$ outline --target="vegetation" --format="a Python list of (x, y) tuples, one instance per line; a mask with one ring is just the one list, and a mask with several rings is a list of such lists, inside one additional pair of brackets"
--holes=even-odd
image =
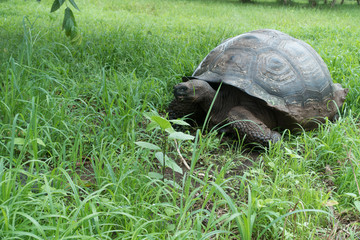
[[(336, 239), (359, 239), (360, 190), (359, 185), (360, 133), (358, 115), (360, 108), (359, 65), (360, 47), (358, 22), (360, 18), (356, 1), (332, 8), (323, 5), (311, 9), (305, 1), (284, 7), (272, 2), (256, 2), (252, 4), (242, 4), (237, 1), (144, 0), (100, 1), (75, 1), (82, 11), (77, 15), (83, 40), (79, 45), (71, 44), (59, 29), (60, 12), (49, 13), (50, 1), (4, 1), (0, 6), (0, 156), (0, 239)], [(285, 132), (282, 141), (265, 149), (256, 149), (225, 137), (212, 130), (181, 129), (184, 133), (193, 135), (196, 139), (179, 142), (177, 147), (164, 131), (146, 131), (149, 121), (143, 114), (154, 111), (166, 118), (166, 107), (172, 98), (172, 87), (185, 75), (190, 75), (207, 53), (226, 38), (259, 28), (272, 28), (285, 32), (310, 44), (323, 58), (330, 70), (333, 80), (350, 89), (345, 106), (340, 110), (339, 121), (322, 125), (315, 131), (296, 134)], [(162, 181), (161, 165), (150, 149), (139, 147), (139, 142), (160, 145), (167, 141), (167, 153), (182, 169), (183, 175), (166, 167), (164, 174), (167, 181)], [(190, 170), (184, 168), (178, 150), (189, 165)]]
[[(78, 31), (77, 26), (73, 12), (69, 6), (68, 5), (65, 9), (63, 22), (62, 25), (62, 30), (65, 30), (65, 35), (69, 37), (73, 42), (77, 42), (81, 41), (80, 35)], [(54, 0), (53, 4), (52, 4), (50, 12), (54, 12), (58, 10), (65, 2), (65, 0)], [(80, 11), (80, 10), (77, 6), (74, 0), (69, 0), (68, 2), (76, 9)]]

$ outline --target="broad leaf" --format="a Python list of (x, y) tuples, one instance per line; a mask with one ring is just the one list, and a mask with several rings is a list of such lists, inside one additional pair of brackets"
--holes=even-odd
[(162, 174), (161, 174), (154, 172), (150, 172), (149, 171), (148, 176), (154, 179), (160, 179), (158, 180), (162, 179)]
[(155, 116), (159, 116), (159, 114), (155, 111), (150, 111), (152, 112), (147, 112), (143, 114), (144, 116), (145, 117), (149, 120), (151, 121), (151, 117)]
[(174, 211), (174, 209), (169, 207), (167, 207), (166, 209), (165, 207), (165, 212), (167, 216), (173, 216), (177, 214), (179, 214), (179, 212), (178, 211)]
[(65, 30), (65, 35), (69, 37), (70, 36), (77, 30), (75, 29), (76, 25), (75, 18), (72, 11), (68, 6), (65, 10), (64, 18), (63, 22), (62, 29)]
[(194, 138), (194, 136), (187, 134), (186, 134), (182, 132), (174, 132), (170, 134), (168, 138), (170, 139), (185, 140), (193, 140)]
[(186, 122), (182, 120), (168, 120), (172, 123), (178, 125), (186, 126), (190, 126), (191, 125)]
[(37, 143), (38, 144), (45, 147), (46, 146), (44, 142), (39, 138), (36, 139)]
[(53, 5), (52, 3), (51, 11), (49, 12), (53, 12), (59, 9), (65, 1), (66, 0), (54, 0)]
[(157, 128), (159, 129), (160, 128), (158, 124), (154, 122), (151, 122), (147, 125), (146, 130), (147, 131), (151, 131)]
[(161, 150), (161, 148), (156, 145), (146, 142), (138, 141), (139, 142), (135, 142), (135, 144), (143, 148), (144, 148), (152, 150)]
[(169, 133), (169, 134), (177, 132), (172, 128), (174, 127), (171, 127), (164, 130), (168, 133)]
[(166, 230), (168, 231), (172, 231), (171, 232), (175, 230), (176, 227), (175, 224), (167, 224), (166, 226)]
[(77, 7), (77, 6), (74, 0), (69, 0), (70, 2), (74, 7), (76, 9), (79, 11), (81, 10)]
[[(183, 172), (181, 168), (171, 159), (169, 159), (165, 154), (165, 166), (172, 169), (172, 170), (181, 174), (183, 174)], [(155, 156), (163, 166), (164, 162), (163, 153), (161, 152), (157, 152), (155, 155)]]
[(339, 204), (337, 201), (333, 200), (328, 200), (324, 205), (329, 207), (334, 206)]
[(345, 195), (355, 198), (357, 198), (357, 195), (353, 193), (345, 193)]
[(355, 201), (354, 204), (357, 210), (360, 212), (360, 201)]
[(23, 138), (14, 138), (14, 144), (17, 145), (24, 145), (25, 143), (25, 139)]
[(160, 127), (160, 128), (164, 130), (169, 128), (173, 128), (172, 127), (169, 121), (159, 116), (152, 116), (151, 119), (152, 121), (157, 123)]

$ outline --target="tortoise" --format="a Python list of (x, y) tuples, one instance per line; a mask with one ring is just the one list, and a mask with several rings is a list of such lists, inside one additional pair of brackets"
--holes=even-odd
[(206, 112), (210, 111), (209, 119), (211, 126), (219, 125), (227, 132), (235, 133), (249, 142), (256, 142), (266, 146), (271, 142), (275, 143), (281, 139), (281, 135), (278, 130), (285, 129), (293, 130), (301, 128), (308, 130), (315, 128), (327, 118), (331, 120), (335, 119), (339, 109), (343, 104), (348, 91), (332, 81), (328, 68), (318, 53), (308, 44), (279, 31), (268, 29), (263, 29), (242, 34), (224, 41), (207, 55), (194, 72), (191, 77), (185, 77), (183, 82), (174, 86), (174, 92), (175, 98), (169, 106), (170, 117), (177, 119), (194, 112), (194, 118), (205, 120)]

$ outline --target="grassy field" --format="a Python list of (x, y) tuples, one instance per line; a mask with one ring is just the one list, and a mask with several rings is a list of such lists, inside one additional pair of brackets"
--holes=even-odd
[[(343, 6), (337, 5), (333, 8), (320, 4), (318, 8), (309, 8), (305, 2), (296, 2), (289, 6), (283, 6), (273, 2), (257, 2), (243, 5), (237, 1), (143, 0), (76, 1), (81, 11), (75, 13), (82, 36), (81, 44), (71, 44), (61, 31), (63, 10), (50, 14), (51, 0), (37, 1), (7, 0), (0, 3), (0, 239), (358, 239), (360, 235), (360, 190), (357, 182), (360, 177), (360, 133), (358, 117), (360, 106), (360, 47), (359, 8), (354, 1), (346, 1)], [(156, 111), (165, 116), (167, 106), (172, 98), (172, 87), (181, 80), (181, 76), (190, 75), (207, 53), (225, 39), (249, 31), (263, 28), (277, 29), (309, 43), (322, 57), (328, 66), (334, 81), (350, 89), (346, 102), (336, 123), (328, 122), (313, 131), (296, 134), (284, 133), (282, 141), (266, 149), (254, 150), (243, 144), (222, 137), (214, 131), (185, 130), (195, 136), (195, 140), (179, 142), (179, 149), (192, 169), (181, 174), (166, 170), (166, 182), (161, 181), (161, 167), (153, 151), (138, 147), (134, 142), (141, 141), (156, 144), (164, 139), (161, 131), (148, 131), (145, 112)], [(170, 141), (168, 155), (181, 165), (174, 143)]]

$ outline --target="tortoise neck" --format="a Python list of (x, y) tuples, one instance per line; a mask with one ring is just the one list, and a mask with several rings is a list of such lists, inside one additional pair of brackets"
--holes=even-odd
[(213, 122), (217, 122), (217, 123), (221, 122), (225, 120), (227, 116), (227, 112), (233, 107), (230, 100), (230, 103), (227, 92), (228, 91), (223, 91), (223, 89), (217, 92), (217, 91), (211, 88), (211, 90), (209, 89), (208, 93), (204, 94), (204, 98), (201, 102), (200, 104), (203, 109), (207, 112), (211, 110), (210, 116)]
[(202, 108), (206, 111), (208, 111), (211, 107), (211, 105), (216, 105), (214, 104), (213, 103), (214, 99), (216, 95), (216, 91), (213, 89), (211, 88), (210, 87), (206, 93), (207, 94), (203, 94), (200, 104)]

